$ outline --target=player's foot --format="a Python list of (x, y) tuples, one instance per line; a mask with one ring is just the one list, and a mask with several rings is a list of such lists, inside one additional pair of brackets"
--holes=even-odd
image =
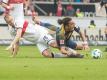
[(15, 58), (15, 55), (12, 55), (8, 57)]
[(82, 54), (72, 54), (74, 53), (70, 54), (67, 56), (70, 58), (84, 58), (84, 55)]

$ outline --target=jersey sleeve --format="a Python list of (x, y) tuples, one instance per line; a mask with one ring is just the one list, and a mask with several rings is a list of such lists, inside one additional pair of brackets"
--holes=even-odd
[(49, 29), (53, 31), (56, 31), (57, 27), (49, 23), (41, 22), (40, 21), (40, 26), (42, 26)]
[(56, 33), (56, 37), (57, 43), (59, 47), (65, 46), (65, 40), (64, 31), (61, 29), (57, 29)]

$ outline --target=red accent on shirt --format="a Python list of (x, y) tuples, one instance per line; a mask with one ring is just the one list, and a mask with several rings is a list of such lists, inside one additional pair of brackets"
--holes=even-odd
[(24, 34), (28, 25), (28, 21), (25, 21), (23, 25), (21, 36), (22, 38)]
[(19, 3), (24, 3), (25, 0), (9, 0), (8, 2), (9, 4), (14, 3), (18, 4)]

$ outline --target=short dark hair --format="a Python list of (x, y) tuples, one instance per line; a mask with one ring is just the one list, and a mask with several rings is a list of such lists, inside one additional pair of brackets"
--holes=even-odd
[(68, 22), (72, 20), (70, 17), (67, 17), (63, 19), (63, 22), (64, 26), (68, 25)]

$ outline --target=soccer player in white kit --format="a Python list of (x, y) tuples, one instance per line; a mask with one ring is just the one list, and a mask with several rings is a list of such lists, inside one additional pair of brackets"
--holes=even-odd
[[(23, 28), (15, 26), (15, 23), (13, 18), (9, 15), (8, 15), (4, 17), (5, 21), (11, 26), (9, 26), (11, 34), (12, 35), (16, 37), (14, 39), (8, 48), (6, 49), (9, 50), (13, 51), (13, 52), (13, 57), (15, 57), (16, 53), (17, 52), (14, 46), (17, 45), (17, 44), (21, 37), (22, 37), (26, 40), (30, 41), (36, 44), (39, 49), (39, 50), (42, 54), (42, 55), (46, 57), (51, 57), (49, 58), (54, 57), (58, 57), (56, 58), (61, 57), (68, 57), (70, 56), (66, 54), (56, 53), (55, 54), (49, 51), (49, 46), (56, 47), (57, 47), (56, 41), (49, 35), (47, 30), (44, 28), (38, 25), (36, 25), (32, 24), (27, 21), (24, 22), (23, 27)], [(15, 54), (14, 51), (15, 51), (16, 51)]]

